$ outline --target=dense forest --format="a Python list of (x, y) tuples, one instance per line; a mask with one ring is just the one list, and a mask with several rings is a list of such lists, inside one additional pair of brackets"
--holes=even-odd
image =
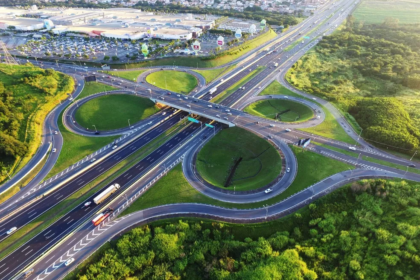
[[(160, 13), (182, 13), (205, 14), (242, 18), (260, 21), (264, 18), (268, 24), (282, 26), (286, 27), (297, 24), (298, 20), (293, 16), (270, 12), (261, 10), (259, 7), (247, 8), (243, 13), (235, 10), (226, 10), (211, 8), (189, 7), (177, 4), (173, 4), (165, 5), (161, 2), (156, 2), (155, 4), (151, 4), (145, 1), (140, 1), (133, 7), (146, 11)], [(56, 6), (94, 8), (115, 8), (114, 5), (103, 3), (96, 4), (92, 3), (86, 3), (89, 1), (77, 1), (69, 0), (65, 2), (55, 2), (51, 3), (43, 2), (40, 7)], [(16, 5), (28, 6), (34, 4), (40, 5), (40, 3), (36, 1), (14, 0), (15, 1), (5, 0), (0, 0), (0, 6), (10, 6), (11, 4)]]
[[(295, 213), (280, 220), (259, 226), (250, 225), (238, 226), (215, 222), (181, 221), (152, 226), (139, 227), (125, 234), (100, 253), (93, 262), (81, 269), (75, 279), (82, 280), (105, 279), (239, 279), (377, 279), (418, 279), (420, 275), (420, 241), (418, 237), (420, 233), (420, 185), (409, 184), (405, 182), (391, 182), (383, 180), (364, 180), (338, 190)], [(255, 236), (249, 237), (255, 226)], [(266, 231), (271, 232), (267, 236), (263, 236)], [(282, 229), (276, 232), (270, 228)], [(243, 238), (235, 237), (235, 233)]]
[(336, 103), (343, 111), (350, 112), (363, 129), (363, 136), (373, 142), (382, 143), (384, 147), (393, 146), (410, 154), (419, 147), (420, 133), (420, 25), (399, 25), (397, 20), (388, 17), (382, 24), (365, 25), (361, 22), (357, 22), (350, 16), (342, 30), (324, 38), (314, 49), (297, 62), (287, 75), (288, 80), (295, 86), (306, 91), (326, 98)]
[[(45, 116), (52, 107), (46, 105), (54, 101), (58, 103), (57, 98), (64, 98), (73, 91), (74, 84), (73, 80), (69, 77), (50, 69), (45, 70), (28, 64), (24, 66), (9, 66), (4, 64), (0, 64), (0, 163), (0, 167), (2, 174), (8, 170), (7, 162), (12, 162), (19, 157), (25, 157), (36, 133), (34, 130), (39, 130), (43, 121), (41, 116)], [(34, 121), (38, 127), (33, 126)]]

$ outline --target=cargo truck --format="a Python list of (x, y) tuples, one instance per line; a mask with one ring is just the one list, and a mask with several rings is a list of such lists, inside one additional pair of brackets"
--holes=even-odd
[(93, 225), (96, 226), (97, 226), (108, 217), (110, 216), (113, 211), (113, 209), (109, 208), (103, 212), (96, 216), (92, 221)]
[(120, 185), (116, 183), (106, 189), (93, 199), (93, 200), (97, 205), (104, 201), (107, 198), (115, 192), (120, 188)]
[(210, 95), (217, 91), (217, 87), (213, 87), (215, 88), (210, 89), (209, 93)]

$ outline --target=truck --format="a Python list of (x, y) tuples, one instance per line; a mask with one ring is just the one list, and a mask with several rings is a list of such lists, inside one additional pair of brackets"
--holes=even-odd
[(94, 198), (93, 200), (97, 205), (101, 203), (107, 198), (115, 192), (120, 188), (120, 185), (116, 183), (110, 186)]
[(211, 89), (210, 88), (209, 93), (210, 95), (217, 91), (217, 87), (215, 87)]
[(274, 63), (274, 67), (277, 67), (278, 65), (278, 63)]
[(113, 209), (109, 208), (103, 212), (96, 216), (92, 221), (92, 222), (95, 227), (97, 226), (108, 217), (110, 216), (113, 211)]

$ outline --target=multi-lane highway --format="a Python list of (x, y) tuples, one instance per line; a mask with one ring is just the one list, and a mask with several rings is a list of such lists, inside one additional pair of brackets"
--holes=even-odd
[[(288, 67), (306, 45), (293, 48), (286, 55), (280, 51), (315, 28), (315, 23), (327, 18), (332, 11), (325, 9), (320, 11), (280, 39), (270, 42), (276, 45), (270, 49), (274, 52), (250, 53), (245, 59), (252, 57), (252, 62), (237, 68), (211, 84), (199, 93), (194, 93), (196, 98), (180, 96), (156, 89), (150, 93), (145, 90), (147, 86), (127, 81), (121, 84), (121, 88), (186, 111), (228, 124), (241, 126), (271, 140), (280, 147), (286, 158), (286, 164), (292, 167), (293, 172), (285, 175), (274, 186), (274, 191), (268, 197), (261, 192), (246, 195), (225, 193), (221, 196), (211, 188), (203, 188), (199, 184), (194, 186), (207, 195), (226, 201), (235, 202), (250, 202), (264, 200), (283, 191), (293, 180), (297, 166), (293, 155), (285, 143), (295, 142), (298, 137), (306, 136), (303, 132), (295, 131), (284, 133), (285, 124), (278, 123), (274, 126), (270, 126), (270, 121), (253, 117), (231, 108), (233, 106), (241, 106), (258, 91), (259, 86), (280, 73), (272, 64), (277, 60), (283, 70)], [(204, 214), (224, 219), (236, 219), (246, 221), (254, 221), (269, 216), (273, 217), (309, 199), (322, 194), (326, 190), (352, 179), (357, 179), (364, 176), (371, 177), (385, 176), (394, 177), (401, 177), (401, 171), (357, 160), (358, 166), (373, 167), (368, 170), (357, 170), (341, 174), (320, 183), (288, 200), (265, 209), (236, 211), (231, 210), (225, 211), (215, 207), (199, 205), (184, 205), (164, 206), (145, 211), (134, 216), (141, 222), (160, 215), (168, 215), (178, 212), (184, 214)], [(81, 205), (71, 211), (45, 231), (33, 239), (0, 262), (0, 277), (10, 277), (56, 242), (61, 236), (66, 234), (99, 209), (85, 207)], [(158, 174), (158, 167), (166, 156), (176, 149), (187, 155), (185, 163), (192, 163), (189, 151), (197, 150), (200, 144), (195, 141), (184, 142), (190, 137), (198, 133), (199, 124), (192, 124), (115, 180), (122, 186), (121, 191), (127, 190), (133, 180), (139, 177), (150, 178)], [(245, 84), (245, 90), (237, 90), (218, 105), (207, 102), (241, 79), (258, 66), (266, 66), (262, 72)], [(56, 249), (62, 252), (71, 247), (93, 227), (89, 224), (82, 224), (76, 233), (77, 237), (67, 244), (62, 244)], [(358, 147), (361, 153), (389, 161), (398, 160), (401, 164), (401, 160), (373, 150), (366, 149), (361, 141), (362, 147)], [(312, 150), (328, 156), (349, 162), (355, 159), (343, 158), (341, 154), (322, 147), (311, 147)], [(323, 27), (327, 29), (330, 22), (338, 22), (345, 17), (345, 13), (336, 13), (318, 29), (321, 33)], [(316, 142), (326, 142), (330, 145), (347, 149), (349, 144), (332, 141), (319, 137)], [(64, 196), (54, 195), (65, 190), (65, 184), (57, 192), (45, 197), (45, 201), (53, 202), (55, 197), (57, 201), (62, 200)], [(335, 6), (336, 11), (344, 9), (348, 12), (353, 6), (352, 2), (345, 3), (341, 1)], [(111, 159), (118, 160), (116, 155), (133, 146), (133, 142), (110, 157), (103, 160), (102, 164)], [(310, 126), (318, 124), (325, 118), (321, 110), (322, 116), (302, 125)], [(420, 180), (418, 174), (404, 174), (407, 179)], [(188, 177), (192, 178), (194, 170), (183, 167)], [(45, 263), (37, 266), (38, 274), (49, 265)], [(71, 125), (74, 111), (69, 111), (66, 117)], [(29, 219), (20, 213), (16, 218), (21, 217), (22, 226)], [(96, 167), (82, 174), (83, 176), (95, 170), (99, 173), (103, 171)], [(133, 185), (133, 187), (144, 187), (142, 179)], [(71, 184), (86, 184), (77, 177)], [(109, 84), (109, 79), (104, 75), (98, 79)], [(207, 90), (217, 86), (217, 91), (210, 95)], [(212, 131), (205, 129), (199, 132), (206, 133), (211, 137)], [(60, 274), (64, 274), (66, 269), (60, 264)], [(59, 69), (65, 72), (71, 68), (64, 66)], [(154, 128), (138, 139), (144, 138), (149, 132), (158, 131)], [(26, 212), (26, 208), (22, 213), (32, 214), (38, 211)], [(93, 69), (88, 69), (84, 74), (88, 75)], [(79, 127), (78, 133), (87, 133)], [(124, 201), (112, 203), (120, 206)], [(40, 214), (47, 208), (39, 208)], [(32, 210), (38, 203), (27, 208)], [(155, 116), (156, 121), (161, 120), (160, 116)], [(352, 138), (359, 140), (356, 133)], [(13, 217), (4, 222), (12, 221)], [(177, 146), (182, 142), (187, 144)], [(132, 151), (140, 148), (136, 146)]]

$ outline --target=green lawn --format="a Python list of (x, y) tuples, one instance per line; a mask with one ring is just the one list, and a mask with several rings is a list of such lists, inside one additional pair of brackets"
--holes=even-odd
[(210, 68), (226, 64), (246, 54), (256, 48), (260, 46), (270, 40), (276, 37), (277, 35), (274, 31), (270, 29), (269, 31), (251, 40), (247, 41), (241, 45), (233, 48), (229, 50), (229, 54), (213, 59), (202, 59), (199, 57), (189, 56), (191, 57), (186, 57), (166, 58), (146, 61), (140, 63), (113, 65), (114, 68), (127, 68), (125, 67), (132, 68), (147, 67), (165, 65), (170, 65), (185, 66), (201, 68)]
[(401, 24), (411, 24), (420, 23), (420, 2), (416, 1), (403, 0), (379, 1), (365, 0), (360, 3), (358, 7), (353, 14), (357, 20), (362, 21), (368, 24), (375, 23), (381, 23), (386, 19), (384, 18), (390, 17), (398, 19)]
[(205, 79), (207, 84), (209, 83), (218, 77), (222, 74), (231, 70), (236, 67), (236, 65), (232, 65), (232, 66), (221, 68), (214, 69), (210, 70), (192, 70), (202, 75)]
[(278, 120), (284, 122), (301, 122), (306, 121), (310, 119), (314, 116), (313, 110), (307, 106), (303, 104), (289, 100), (270, 99), (268, 100), (263, 100), (255, 102), (246, 107), (244, 111), (250, 114), (265, 118), (270, 119)]
[(215, 103), (219, 103), (221, 102), (241, 87), (256, 76), (259, 73), (264, 70), (265, 67), (259, 66), (261, 67), (258, 67), (240, 80), (221, 93), (211, 100), (211, 101)]
[(236, 190), (248, 190), (260, 188), (270, 183), (280, 174), (281, 168), (281, 159), (279, 154), (274, 147), (265, 140), (252, 133), (240, 128), (235, 127), (223, 130), (219, 133), (206, 144), (198, 154), (196, 165), (198, 171), (203, 178), (210, 183), (223, 189), (229, 173), (235, 162), (242, 156), (242, 160), (238, 166), (233, 177), (232, 184), (226, 189), (234, 190), (234, 185)]
[(86, 156), (106, 145), (110, 143), (119, 136), (99, 137), (86, 137), (72, 133), (65, 128), (62, 122), (62, 114), (60, 114), (58, 121), (58, 125), (63, 138), (63, 146), (59, 156), (56, 163), (50, 172), (47, 177), (48, 178), (57, 173), (61, 171), (80, 160)]
[(147, 71), (148, 70), (134, 70), (130, 71), (100, 71), (110, 75), (122, 78), (132, 81), (136, 81), (139, 75)]
[(339, 124), (331, 113), (323, 106), (315, 101), (302, 96), (291, 91), (283, 86), (277, 81), (273, 81), (269, 86), (260, 93), (260, 95), (275, 95), (275, 94), (292, 96), (308, 100), (312, 102), (316, 103), (321, 106), (326, 115), (324, 122), (317, 126), (300, 130), (312, 133), (329, 138), (334, 139), (348, 143), (354, 144), (354, 140), (349, 136)]
[(96, 98), (89, 101), (80, 106), (76, 112), (75, 117), (75, 121), (83, 127), (93, 130), (96, 129), (92, 126), (95, 125), (97, 130), (111, 130), (129, 126), (128, 125), (128, 119), (131, 125), (141, 120), (146, 118), (160, 110), (155, 104), (155, 103), (148, 99), (130, 95), (123, 95), (119, 94), (117, 95), (107, 95)]
[(104, 84), (96, 82), (86, 82), (82, 91), (77, 98), (77, 99), (81, 99), (88, 96), (101, 92), (107, 91), (116, 90), (117, 88)]
[(147, 82), (156, 86), (160, 88), (183, 94), (187, 94), (193, 90), (198, 84), (197, 79), (192, 75), (185, 72), (168, 70), (163, 70), (165, 71), (160, 71), (154, 72), (150, 74), (145, 78)]
[(200, 203), (213, 205), (230, 208), (247, 209), (261, 207), (267, 204), (271, 205), (277, 203), (325, 178), (342, 171), (355, 168), (352, 166), (344, 163), (309, 151), (304, 151), (300, 148), (292, 147), (298, 161), (298, 171), (295, 180), (288, 189), (279, 195), (270, 199), (260, 202), (245, 204), (238, 204), (222, 202), (208, 197), (202, 194), (192, 187), (184, 177), (181, 164), (177, 166), (161, 179), (143, 195), (124, 211), (123, 215), (144, 209), (161, 205), (175, 203)]

